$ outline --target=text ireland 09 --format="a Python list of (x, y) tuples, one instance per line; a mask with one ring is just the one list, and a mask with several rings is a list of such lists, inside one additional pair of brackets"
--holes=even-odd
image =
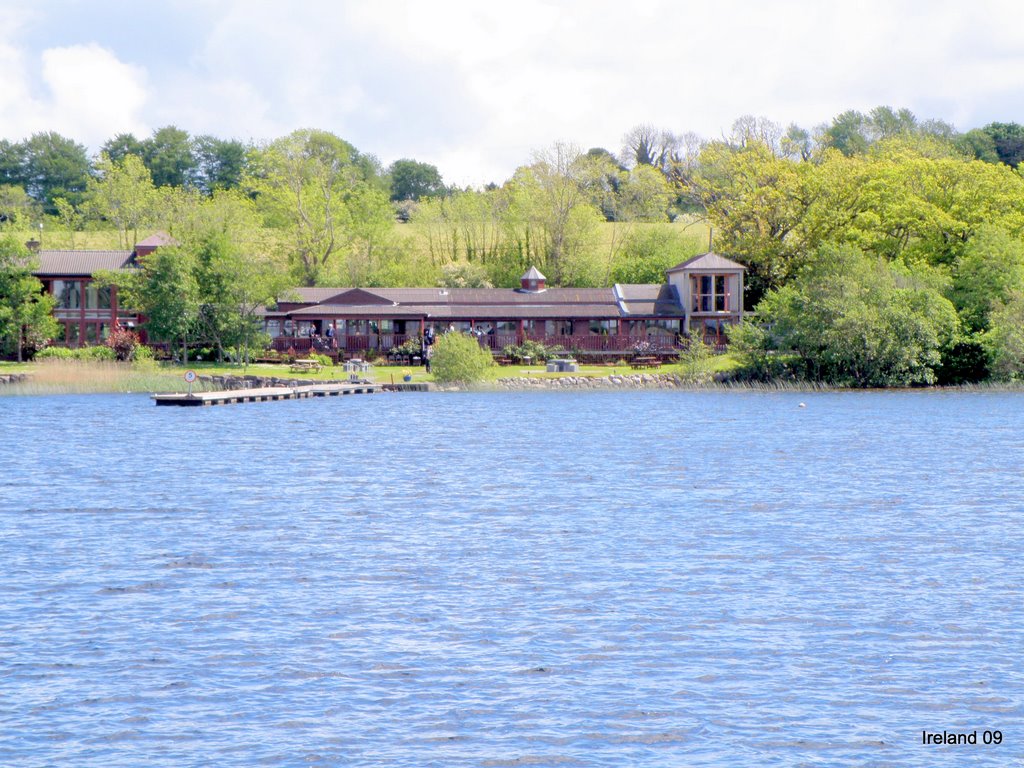
[(922, 730), (922, 744), (929, 745), (998, 745), (1002, 743), (1003, 735), (1000, 730), (985, 730), (980, 732), (976, 730), (969, 732), (950, 732), (944, 730), (940, 732), (930, 732)]

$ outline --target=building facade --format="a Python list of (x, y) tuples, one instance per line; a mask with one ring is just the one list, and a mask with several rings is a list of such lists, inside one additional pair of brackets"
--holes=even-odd
[(743, 266), (711, 252), (687, 261), (668, 271), (666, 284), (616, 285), (609, 288), (546, 288), (546, 278), (534, 267), (521, 276), (519, 289), (373, 288), (301, 288), (264, 315), (265, 328), (278, 351), (314, 349), (352, 354), (371, 349), (386, 352), (431, 328), (436, 332), (453, 330), (472, 333), (494, 352), (529, 339), (587, 355), (624, 354), (641, 346), (668, 351), (679, 346), (684, 338), (694, 336), (719, 349), (726, 343), (725, 327), (742, 319)]

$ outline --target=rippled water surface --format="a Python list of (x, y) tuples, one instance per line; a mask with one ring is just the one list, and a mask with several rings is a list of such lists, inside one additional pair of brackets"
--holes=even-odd
[[(1024, 489), (1024, 398), (1013, 394), (868, 393), (802, 394), (635, 392), (359, 396), (198, 409), (158, 408), (142, 396), (0, 397), (0, 765), (687, 766), (1012, 765), (1022, 757)], [(923, 746), (922, 730), (978, 732), (978, 746)], [(983, 746), (983, 732), (999, 729), (1003, 744)]]

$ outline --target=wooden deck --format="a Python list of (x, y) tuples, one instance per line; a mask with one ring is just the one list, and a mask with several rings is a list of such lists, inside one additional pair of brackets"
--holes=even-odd
[(380, 391), (380, 385), (365, 383), (328, 383), (288, 387), (276, 387), (207, 392), (163, 394), (156, 394), (152, 396), (157, 406), (202, 406), (298, 399), (305, 398), (374, 393)]

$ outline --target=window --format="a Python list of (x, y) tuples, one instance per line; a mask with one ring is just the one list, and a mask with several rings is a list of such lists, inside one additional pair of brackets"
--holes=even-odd
[(720, 312), (729, 311), (730, 307), (728, 288), (728, 275), (693, 275), (691, 279), (691, 312)]
[(97, 287), (95, 283), (91, 282), (85, 284), (85, 291), (86, 309), (111, 309), (111, 290), (109, 286), (105, 287)]
[(81, 306), (81, 286), (79, 281), (71, 280), (53, 280), (53, 292), (56, 302), (56, 308), (61, 309), (79, 309)]
[(680, 329), (680, 321), (677, 319), (652, 319), (646, 319), (646, 331), (648, 334), (665, 335), (674, 335), (678, 333)]
[(618, 333), (618, 320), (613, 319), (611, 320), (589, 320), (589, 333), (597, 335), (610, 335)]
[(572, 336), (574, 332), (574, 328), (573, 321), (569, 320), (547, 320), (545, 323), (545, 333), (549, 336)]

